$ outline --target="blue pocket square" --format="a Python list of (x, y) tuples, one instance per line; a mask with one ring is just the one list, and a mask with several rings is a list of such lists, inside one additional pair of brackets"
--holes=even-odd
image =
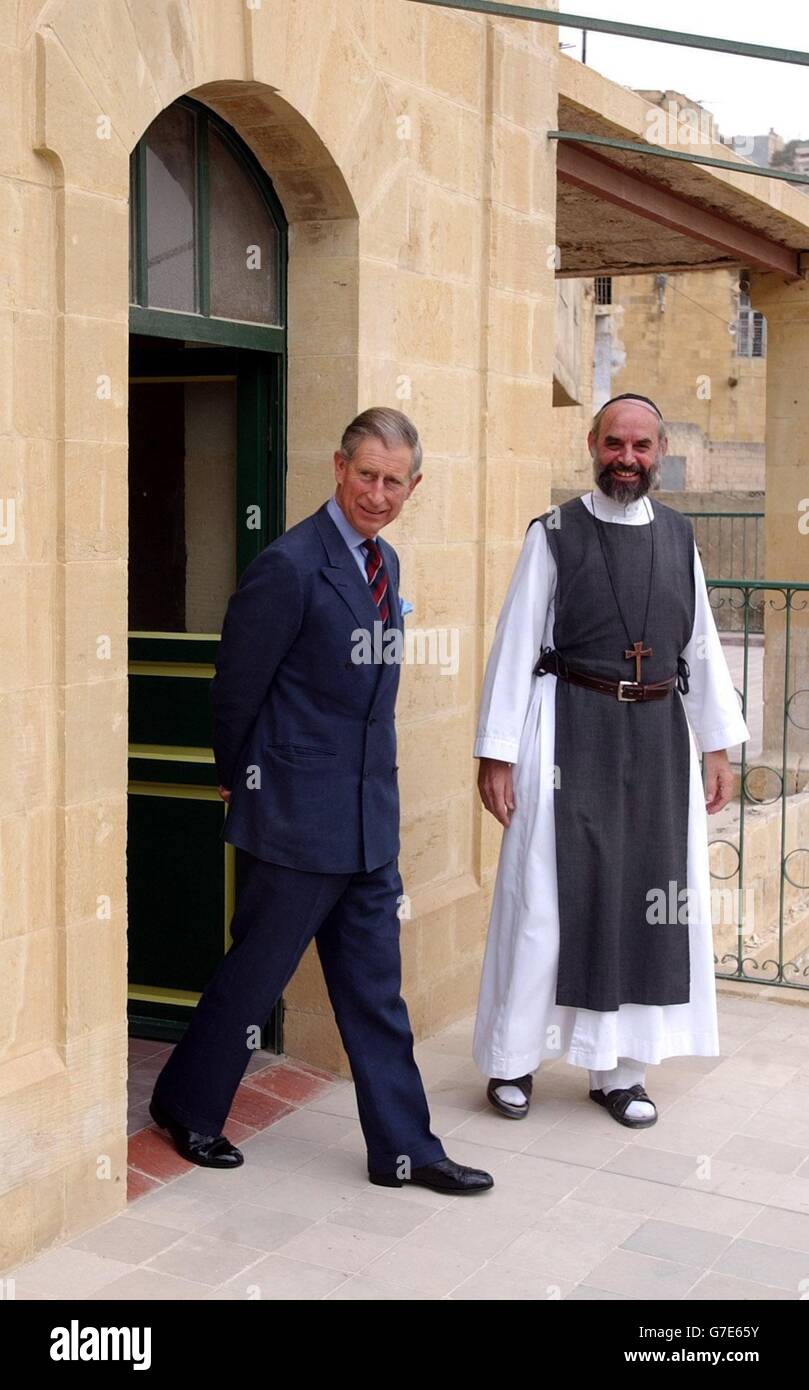
[(400, 606), (401, 616), (404, 617), (405, 615), (414, 611), (413, 605), (406, 600), (400, 595)]

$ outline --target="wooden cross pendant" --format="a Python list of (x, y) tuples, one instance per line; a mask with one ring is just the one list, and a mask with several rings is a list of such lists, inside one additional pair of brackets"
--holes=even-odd
[(642, 658), (652, 655), (652, 648), (648, 647), (644, 648), (642, 641), (636, 641), (631, 649), (625, 651), (624, 655), (625, 659), (630, 660), (634, 657), (636, 665), (635, 678), (636, 683), (641, 683), (641, 662)]

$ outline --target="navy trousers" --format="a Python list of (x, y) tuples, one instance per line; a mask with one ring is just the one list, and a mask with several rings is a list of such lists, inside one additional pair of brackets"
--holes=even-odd
[(397, 909), (402, 886), (396, 859), (370, 873), (318, 874), (276, 865), (239, 851), (244, 857), (244, 881), (231, 926), (233, 942), (197, 1004), (188, 1027), (156, 1080), (154, 1098), (186, 1127), (205, 1134), (220, 1135), (239, 1084), (255, 1047), (255, 1040), (292, 975), (307, 945), (314, 936), (336, 1021), (351, 1067), (370, 1171), (393, 1172), (405, 1156), (414, 1168), (446, 1157), (442, 1142), (430, 1130), (429, 1108), (413, 1053), (413, 1036), (401, 990), (400, 924)]

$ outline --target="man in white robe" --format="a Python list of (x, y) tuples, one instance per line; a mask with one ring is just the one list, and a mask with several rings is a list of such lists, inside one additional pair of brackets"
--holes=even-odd
[[(504, 1084), (489, 1084), (489, 1100), (502, 1113), (516, 1119), (527, 1113), (533, 1073), (544, 1059), (564, 1059), (589, 1071), (590, 1093), (621, 1123), (639, 1127), (656, 1122), (657, 1111), (643, 1086), (646, 1066), (675, 1055), (713, 1056), (719, 1053), (712, 936), (706, 812), (716, 814), (734, 794), (734, 778), (726, 750), (750, 738), (714, 623), (698, 549), (693, 547), (695, 598), (693, 632), (682, 654), (691, 669), (687, 694), (675, 687), (666, 698), (683, 700), (689, 727), (687, 860), (690, 987), (688, 1002), (663, 1005), (624, 1003), (607, 1013), (555, 1003), (560, 937), (555, 828), (555, 674), (533, 674), (542, 647), (553, 647), (557, 569), (543, 524), (529, 526), (498, 622), (484, 680), (474, 755), (480, 760), (479, 787), (483, 803), (504, 827), (481, 982), (472, 1054), (482, 1073)], [(659, 484), (659, 460), (666, 452), (665, 426), (656, 405), (632, 394), (607, 403), (596, 416), (587, 440), (593, 462), (594, 488), (578, 500), (604, 522), (626, 526), (647, 526), (655, 506), (645, 494)], [(706, 754), (706, 786), (702, 780), (699, 755)], [(594, 691), (585, 693), (595, 701), (611, 697)]]

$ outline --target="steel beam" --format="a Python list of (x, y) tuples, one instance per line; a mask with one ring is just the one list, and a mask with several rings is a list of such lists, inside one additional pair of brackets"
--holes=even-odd
[[(637, 174), (572, 145), (565, 144), (558, 147), (557, 174), (560, 181), (575, 186), (636, 216), (656, 223), (690, 238), (716, 247), (735, 261), (767, 271), (775, 271), (791, 281), (802, 278), (799, 261), (800, 253), (718, 214), (703, 209)], [(644, 267), (639, 267), (637, 273), (645, 273)]]
[(412, 2), (504, 18), (511, 18), (561, 27), (566, 27), (701, 49), (772, 61), (809, 66), (809, 53), (801, 51), (715, 38), (681, 31), (661, 29), (580, 15), (532, 8), (523, 5), (500, 3), (495, 0), (414, 0)]

